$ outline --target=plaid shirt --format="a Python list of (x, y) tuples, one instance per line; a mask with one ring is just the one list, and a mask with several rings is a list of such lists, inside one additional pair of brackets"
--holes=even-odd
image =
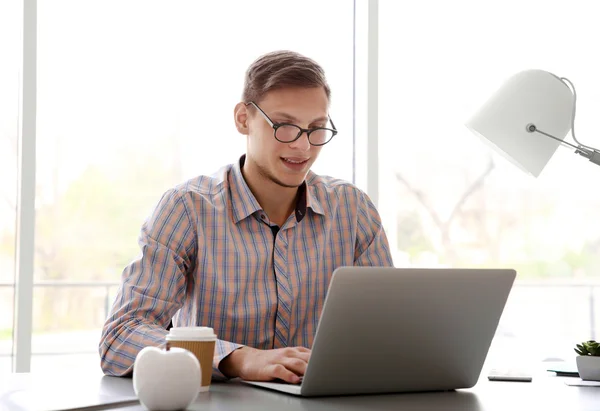
[(149, 218), (143, 225), (139, 239), (142, 255), (123, 270), (121, 285), (103, 330), (99, 347), (102, 369), (106, 374), (122, 376), (131, 373), (136, 354), (145, 346), (164, 347), (167, 328), (172, 319), (175, 326), (211, 326), (218, 336), (213, 363), (213, 377), (224, 378), (218, 369), (220, 361), (236, 349), (245, 345), (261, 349), (297, 346), (311, 347), (332, 273), (340, 266), (392, 266), (392, 261), (387, 240), (377, 211), (367, 195), (349, 183), (309, 172), (302, 186), (295, 211), (280, 229), (269, 220), (244, 180), (241, 170), (245, 156), (238, 163), (224, 167), (214, 175), (197, 177), (166, 192)]

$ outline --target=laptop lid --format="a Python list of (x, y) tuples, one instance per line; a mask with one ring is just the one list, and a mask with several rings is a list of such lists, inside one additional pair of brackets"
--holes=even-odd
[(314, 340), (311, 357), (301, 388), (301, 395), (307, 396), (447, 390), (472, 387), (477, 382), (516, 274), (513, 269), (427, 269), (368, 267), (341, 267), (334, 271)]

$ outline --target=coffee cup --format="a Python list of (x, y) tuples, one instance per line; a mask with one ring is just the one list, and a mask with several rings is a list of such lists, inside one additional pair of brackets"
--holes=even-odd
[(208, 391), (211, 383), (212, 375), (212, 366), (215, 347), (217, 337), (214, 333), (213, 329), (209, 327), (172, 327), (166, 337), (167, 350), (174, 346), (188, 350), (194, 354), (200, 363), (201, 371), (201, 379), (199, 392), (204, 392)]

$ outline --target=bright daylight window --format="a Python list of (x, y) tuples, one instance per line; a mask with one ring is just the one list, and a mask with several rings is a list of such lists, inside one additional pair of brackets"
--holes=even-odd
[(2, 62), (0, 66), (0, 373), (12, 371), (14, 295), (15, 291), (14, 283), (15, 277), (15, 244), (17, 196), (17, 161), (19, 116), (19, 89), (21, 66), (21, 50), (22, 46), (21, 35), (23, 8), (23, 1), (0, 2), (0, 58)]
[(550, 7), (543, 0), (511, 1), (494, 4), (474, 0), (407, 2), (380, 0), (380, 7), (380, 118), (380, 204), (394, 204), (386, 209), (384, 217), (393, 247), (396, 266), (511, 267), (518, 271), (517, 281), (508, 302), (490, 354), (507, 360), (560, 358), (573, 361), (575, 343), (598, 337), (600, 297), (600, 191), (596, 189), (600, 168), (562, 147), (538, 179), (526, 175), (492, 152), (465, 127), (464, 123), (504, 80), (519, 71), (531, 68), (543, 69), (573, 80), (578, 93), (577, 137), (585, 144), (600, 145), (596, 114), (600, 108), (600, 66), (594, 54), (600, 34), (595, 3), (583, 0), (555, 3)]
[(237, 161), (245, 148), (245, 140), (233, 127), (233, 107), (240, 99), (245, 69), (260, 54), (279, 49), (293, 49), (314, 59), (323, 65), (332, 89), (331, 115), (341, 133), (324, 149), (314, 171), (352, 180), (353, 2), (304, 1), (300, 7), (297, 2), (263, 1), (258, 2), (224, 1), (215, 2), (97, 1), (58, 0), (38, 3), (38, 162), (36, 210), (36, 237), (32, 371), (70, 367), (99, 367), (97, 348), (102, 325), (118, 285), (123, 267), (138, 254), (137, 237), (142, 223), (164, 190), (193, 176), (216, 171), (220, 166)]

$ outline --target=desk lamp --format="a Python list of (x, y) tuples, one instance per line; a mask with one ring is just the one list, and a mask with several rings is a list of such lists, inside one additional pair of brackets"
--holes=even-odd
[[(495, 94), (491, 96), (466, 124), (469, 129), (498, 152), (521, 169), (537, 178), (560, 144), (576, 149), (575, 153), (579, 154), (600, 166), (600, 151), (580, 143), (575, 137), (574, 123), (576, 108), (576, 93), (573, 84), (567, 79), (542, 70), (527, 70), (518, 73), (507, 80)], [(563, 140), (570, 130), (576, 145)]]

